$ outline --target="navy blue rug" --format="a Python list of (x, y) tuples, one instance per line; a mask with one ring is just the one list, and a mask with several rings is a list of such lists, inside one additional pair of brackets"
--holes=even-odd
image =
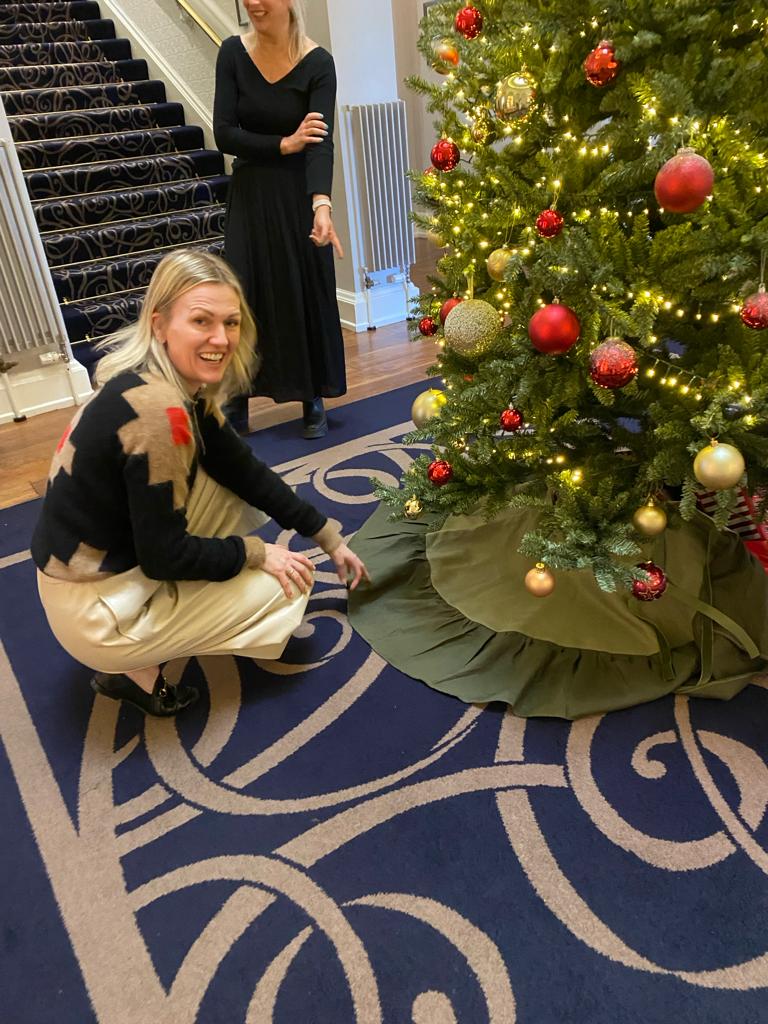
[[(768, 693), (752, 685), (730, 703), (670, 700), (575, 723), (514, 719), (502, 706), (469, 707), (411, 680), (382, 663), (346, 624), (344, 591), (317, 550), (318, 584), (304, 625), (279, 664), (218, 657), (173, 664), (173, 672), (201, 684), (205, 699), (176, 721), (149, 720), (90, 693), (87, 670), (67, 658), (46, 629), (26, 551), (37, 502), (0, 512), (0, 640), (2, 845), (2, 1020), (14, 1024), (471, 1024), (763, 1024), (768, 1021)], [(250, 443), (295, 486), (351, 532), (373, 511), (369, 475), (396, 480), (416, 448), (403, 449), (411, 401), (423, 384), (332, 412), (332, 431), (320, 445), (292, 438), (295, 423), (260, 432)]]

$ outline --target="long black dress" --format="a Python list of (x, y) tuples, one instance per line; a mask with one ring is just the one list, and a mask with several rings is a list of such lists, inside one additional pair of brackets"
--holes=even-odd
[[(256, 316), (262, 362), (250, 393), (273, 398), (276, 402), (311, 401), (315, 396), (336, 397), (346, 392), (343, 342), (337, 305), (332, 246), (316, 247), (309, 237), (313, 225), (312, 194), (331, 194), (333, 166), (333, 132), (336, 86), (335, 67), (331, 55), (319, 46), (310, 52), (285, 76), (272, 85), (263, 77), (237, 35), (224, 40), (217, 62), (214, 110), (214, 136), (221, 151), (235, 156), (226, 216), (225, 257), (241, 278), (249, 305)], [(310, 144), (299, 154), (281, 155), (280, 139), (294, 133), (307, 113), (319, 111), (330, 128), (327, 138), (319, 144)]]

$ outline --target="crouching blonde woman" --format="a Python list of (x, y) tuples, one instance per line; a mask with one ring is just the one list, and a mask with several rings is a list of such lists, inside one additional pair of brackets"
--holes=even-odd
[(235, 275), (222, 260), (205, 252), (185, 250), (164, 257), (152, 276), (138, 321), (114, 336), (97, 369), (97, 392), (74, 418), (57, 447), (32, 547), (41, 600), (55, 637), (73, 657), (94, 670), (92, 689), (116, 700), (126, 700), (152, 715), (171, 716), (198, 698), (194, 687), (168, 684), (160, 666), (177, 657), (224, 653), (276, 660), (302, 619), (313, 581), (313, 563), (305, 555), (247, 534), (268, 518), (311, 539), (330, 556), (342, 581), (355, 588), (367, 570), (329, 521), (255, 457), (222, 416), (221, 404), (248, 386), (256, 363), (254, 323)]

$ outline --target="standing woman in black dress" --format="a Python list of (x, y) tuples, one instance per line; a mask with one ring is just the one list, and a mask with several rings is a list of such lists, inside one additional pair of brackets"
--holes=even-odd
[[(306, 38), (303, 0), (242, 0), (253, 27), (249, 33), (224, 40), (217, 61), (213, 132), (220, 150), (235, 156), (225, 227), (225, 256), (241, 279), (248, 302), (257, 319), (262, 364), (250, 393), (273, 398), (276, 402), (303, 401), (304, 437), (321, 437), (328, 431), (322, 397), (335, 397), (346, 393), (343, 341), (337, 305), (333, 249), (344, 255), (330, 219), (336, 79), (332, 55)], [(247, 427), (247, 395), (229, 407), (236, 427)]]

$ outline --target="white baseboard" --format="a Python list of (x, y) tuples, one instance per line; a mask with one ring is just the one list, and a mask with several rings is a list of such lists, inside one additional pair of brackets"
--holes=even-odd
[[(378, 327), (405, 321), (410, 312), (410, 301), (406, 303), (405, 289), (403, 284), (382, 283), (376, 285), (368, 291), (370, 303), (370, 322), (365, 292), (353, 292), (337, 288), (337, 299), (342, 326), (357, 333), (365, 331), (371, 326)], [(419, 289), (410, 282), (408, 289), (409, 300), (419, 297)]]
[(0, 424), (10, 422), (18, 418), (37, 415), (57, 409), (81, 404), (92, 392), (87, 372), (79, 363), (73, 360), (69, 365), (62, 363), (29, 371), (8, 374), (5, 378), (11, 390), (13, 403), (4, 382), (0, 380)]

